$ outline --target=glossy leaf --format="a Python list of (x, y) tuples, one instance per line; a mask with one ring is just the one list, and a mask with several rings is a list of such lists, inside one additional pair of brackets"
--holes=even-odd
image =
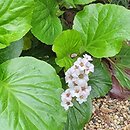
[(77, 30), (82, 33), (85, 45), (85, 50), (95, 57), (99, 58), (104, 57), (111, 57), (117, 54), (120, 50), (122, 46), (122, 42), (127, 39), (130, 39), (130, 11), (125, 8), (121, 6), (108, 4), (104, 5), (100, 4), (93, 4), (86, 6), (83, 10), (78, 13), (77, 14), (74, 20), (74, 24), (73, 28), (76, 30)]
[(5, 48), (7, 46), (12, 42), (16, 41), (20, 39), (30, 30), (31, 26), (31, 20), (33, 9), (33, 0), (12, 0), (0, 0), (0, 48)]
[(80, 105), (76, 102), (74, 102), (74, 106), (73, 107), (69, 109), (68, 114), (68, 116), (66, 124), (64, 130), (83, 130), (84, 126), (87, 122), (89, 122), (90, 119), (92, 114), (92, 103), (90, 98), (88, 98), (87, 102), (84, 103)]
[(93, 61), (95, 62), (93, 63), (95, 67), (95, 69), (94, 73), (90, 75), (90, 79), (89, 84), (90, 84), (92, 88), (91, 95), (92, 98), (96, 98), (94, 97), (98, 98), (102, 96), (105, 96), (110, 90), (112, 85), (111, 78), (110, 74), (106, 67), (101, 61), (102, 60), (97, 59)]
[(58, 5), (56, 1), (54, 0), (35, 0), (35, 7), (32, 20), (32, 32), (38, 39), (44, 43), (48, 44), (50, 44), (48, 45), (53, 44), (54, 40), (57, 36), (58, 35), (60, 34), (62, 30), (62, 26), (59, 19), (56, 15), (56, 14), (58, 10)]
[(59, 78), (56, 74), (55, 70), (48, 64), (45, 62), (29, 57), (24, 57), (22, 58), (18, 58), (10, 60), (1, 64), (0, 67), (0, 125), (0, 129), (7, 130), (59, 130), (63, 129), (65, 120), (66, 120), (66, 116), (65, 112), (61, 106), (60, 103), (60, 95), (62, 91), (61, 83)]
[(82, 51), (83, 53), (83, 44), (80, 33), (74, 30), (69, 30), (65, 31), (60, 35), (57, 37), (54, 43), (53, 47), (53, 51), (56, 52), (57, 57), (56, 62), (60, 67), (65, 67), (67, 69), (71, 67), (73, 63), (77, 58), (77, 57), (72, 58), (71, 56), (72, 54), (76, 54), (77, 56), (81, 54)]
[(23, 39), (20, 40), (12, 43), (11, 44), (11, 45), (3, 49), (0, 49), (0, 64), (10, 59), (12, 59), (20, 56), (21, 53), (23, 48)]

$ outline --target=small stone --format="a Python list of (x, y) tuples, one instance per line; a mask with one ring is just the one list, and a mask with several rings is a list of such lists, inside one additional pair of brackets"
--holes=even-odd
[(128, 101), (119, 101), (116, 99), (111, 99), (110, 97), (106, 96), (105, 98), (97, 99), (94, 100), (93, 103), (95, 110), (93, 114), (92, 120), (96, 120), (94, 121), (90, 121), (88, 125), (86, 125), (86, 130), (130, 130), (130, 127), (129, 129), (128, 124), (130, 124), (130, 102)]
[(119, 118), (116, 114), (114, 117), (114, 119), (118, 119)]
[(130, 123), (129, 125), (125, 126), (124, 130), (130, 130)]

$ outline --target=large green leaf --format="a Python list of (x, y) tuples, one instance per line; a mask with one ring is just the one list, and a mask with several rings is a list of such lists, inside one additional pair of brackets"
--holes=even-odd
[(121, 51), (118, 55), (113, 58), (115, 60), (111, 63), (114, 65), (115, 72), (114, 72), (117, 79), (123, 88), (124, 87), (130, 89), (130, 46), (126, 44), (124, 44), (122, 49), (121, 50)]
[(123, 40), (130, 39), (130, 11), (125, 8), (121, 6), (108, 4), (104, 5), (100, 4), (93, 4), (86, 6), (83, 10), (78, 13), (77, 14), (74, 20), (74, 24), (73, 28), (77, 30), (83, 34), (83, 38), (85, 43), (85, 47), (86, 51), (93, 55), (93, 56), (98, 58), (105, 57), (110, 57), (116, 55), (120, 50), (121, 49)]
[(38, 39), (44, 43), (49, 44), (53, 44), (54, 39), (61, 33), (62, 29), (62, 27), (60, 21), (56, 15), (56, 14), (58, 10), (58, 5), (56, 1), (54, 0), (35, 0), (35, 7), (32, 20), (32, 32)]
[(93, 74), (91, 76), (90, 74), (90, 79), (89, 84), (90, 84), (92, 88), (91, 95), (92, 98), (96, 98), (94, 97), (98, 98), (102, 96), (104, 96), (108, 93), (111, 88), (112, 85), (111, 78), (110, 74), (106, 67), (101, 61), (102, 60), (96, 59), (95, 58), (93, 63), (95, 67), (95, 70)]
[(0, 64), (6, 61), (7, 60), (15, 58), (20, 56), (21, 53), (23, 48), (23, 39), (20, 40), (15, 42), (14, 42), (9, 46), (3, 49), (0, 49)]
[(62, 90), (60, 80), (55, 71), (50, 65), (43, 61), (38, 60), (34, 58), (24, 57), (22, 58), (18, 58), (10, 60), (1, 64), (0, 67), (0, 129), (3, 130), (60, 130), (64, 127), (64, 123), (66, 119), (66, 115), (63, 109), (60, 105), (60, 95)]
[(78, 57), (74, 58), (71, 58), (71, 55), (74, 54), (80, 55), (83, 51), (83, 44), (82, 39), (80, 33), (74, 30), (68, 30), (63, 32), (62, 33), (62, 34), (58, 36), (54, 42), (53, 49), (54, 53), (55, 51), (57, 55), (56, 63), (61, 67), (65, 67), (67, 69), (71, 67), (73, 63), (77, 58)]
[(92, 103), (90, 98), (88, 98), (88, 100), (84, 103), (80, 105), (76, 102), (74, 102), (74, 106), (73, 107), (69, 109), (68, 114), (68, 116), (66, 124), (64, 130), (83, 130), (84, 126), (87, 122), (89, 122), (90, 119), (92, 114)]
[(0, 48), (3, 48), (9, 45), (11, 42), (16, 41), (20, 39), (30, 30), (31, 26), (31, 20), (33, 8), (33, 0), (4, 0), (0, 0)]

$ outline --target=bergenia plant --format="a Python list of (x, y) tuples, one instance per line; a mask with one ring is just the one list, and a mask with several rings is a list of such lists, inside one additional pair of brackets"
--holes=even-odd
[(83, 130), (85, 124), (88, 123), (91, 118), (93, 109), (92, 104), (93, 99), (96, 98), (102, 97), (109, 94), (111, 97), (121, 99), (130, 99), (130, 42), (130, 19), (129, 2), (124, 0), (0, 0), (0, 130)]

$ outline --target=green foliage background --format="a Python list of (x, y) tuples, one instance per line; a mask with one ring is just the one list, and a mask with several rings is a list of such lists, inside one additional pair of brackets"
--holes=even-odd
[[(130, 46), (128, 40), (130, 40), (130, 19), (129, 2), (125, 0), (78, 0), (21, 0), (23, 1), (16, 0), (0, 0), (0, 125), (0, 129), (9, 130), (64, 130), (82, 130), (85, 124), (91, 119), (92, 111), (92, 99), (105, 96), (110, 90), (112, 86), (112, 82), (111, 77), (114, 76), (117, 80), (122, 88), (129, 91), (130, 89), (130, 81), (129, 77), (130, 67), (129, 58)], [(64, 78), (64, 72), (73, 65), (77, 58), (82, 56), (85, 52), (93, 56), (93, 63), (95, 67), (95, 73), (91, 74), (89, 83), (92, 87), (91, 93), (87, 101), (81, 105), (74, 101), (74, 106), (67, 111), (62, 108), (60, 104), (60, 96), (63, 91), (63, 88), (67, 88)], [(72, 54), (76, 54), (76, 57), (71, 57)]]

